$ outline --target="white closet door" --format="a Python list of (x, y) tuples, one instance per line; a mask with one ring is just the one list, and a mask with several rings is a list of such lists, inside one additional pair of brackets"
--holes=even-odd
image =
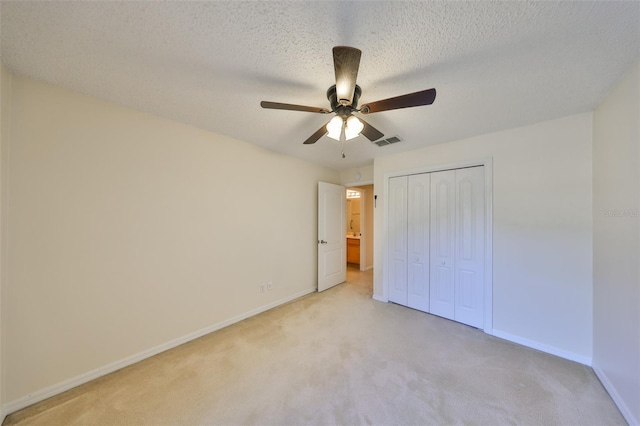
[(483, 325), (484, 301), (484, 264), (485, 220), (484, 171), (482, 166), (456, 170), (456, 242), (455, 265), (455, 320), (481, 329)]
[(389, 256), (389, 301), (407, 306), (407, 184), (408, 180), (407, 176), (389, 178), (389, 215), (388, 224), (389, 228), (388, 232)]
[(430, 174), (425, 174), (408, 176), (408, 271), (407, 306), (429, 313), (429, 259), (430, 207)]
[(431, 233), (430, 246), (430, 313), (454, 320), (455, 309), (454, 304), (454, 272), (455, 250), (455, 200), (456, 174), (454, 170), (431, 173), (431, 191), (430, 195), (431, 201), (431, 216), (430, 229)]

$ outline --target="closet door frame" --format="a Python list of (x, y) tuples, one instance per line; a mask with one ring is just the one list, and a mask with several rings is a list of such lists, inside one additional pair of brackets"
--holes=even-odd
[[(479, 166), (484, 166), (485, 225), (485, 251), (484, 274), (484, 308), (483, 331), (488, 334), (493, 334), (493, 271), (492, 267), (493, 263), (492, 255), (493, 235), (492, 229), (493, 217), (492, 213), (493, 187), (493, 158), (484, 158), (482, 159), (426, 166), (418, 168), (384, 173), (384, 185), (383, 194), (384, 200), (388, 200), (389, 188), (389, 179), (395, 177), (457, 169)], [(384, 230), (383, 269), (383, 296), (378, 300), (389, 302), (389, 285), (390, 281), (389, 272), (390, 255), (389, 250), (389, 215), (390, 203), (385, 202), (383, 226)]]

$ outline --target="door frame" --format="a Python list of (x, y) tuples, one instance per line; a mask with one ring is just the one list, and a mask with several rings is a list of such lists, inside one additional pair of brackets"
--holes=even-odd
[(364, 231), (365, 225), (366, 213), (365, 209), (366, 201), (366, 191), (362, 188), (355, 186), (346, 186), (346, 190), (351, 190), (358, 191), (360, 195), (360, 222), (359, 220), (361, 238), (360, 239), (360, 250), (359, 271), (366, 271), (366, 256), (367, 252), (366, 247), (368, 237), (365, 230)]
[(351, 189), (358, 190), (361, 195), (361, 223), (360, 258), (360, 271), (366, 271), (372, 269), (375, 265), (366, 265), (366, 259), (367, 251), (366, 247), (371, 240), (372, 244), (372, 248), (371, 252), (375, 253), (374, 241), (373, 234), (369, 235), (363, 228), (367, 220), (372, 221), (372, 229), (376, 229), (373, 223), (375, 217), (368, 218), (366, 215), (365, 206), (367, 198), (366, 191), (361, 187), (365, 186), (372, 185), (372, 193), (375, 192), (374, 180), (364, 180), (366, 181), (361, 181), (343, 184), (346, 189)]
[[(484, 166), (485, 216), (485, 251), (484, 274), (484, 296), (483, 331), (488, 334), (493, 334), (493, 249), (493, 202), (493, 157), (480, 159), (456, 162), (388, 172), (383, 175), (383, 187), (384, 200), (388, 199), (389, 187), (389, 179), (394, 177), (405, 176), (449, 170), (479, 166)], [(389, 203), (385, 202), (383, 226), (383, 280), (382, 287), (383, 291), (382, 298), (376, 298), (384, 302), (388, 302), (389, 270)]]

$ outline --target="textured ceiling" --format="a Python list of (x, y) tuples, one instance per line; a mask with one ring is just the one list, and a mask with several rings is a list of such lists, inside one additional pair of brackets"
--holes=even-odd
[[(374, 157), (592, 110), (640, 54), (640, 2), (360, 2), (350, 1), (292, 2), (242, 1), (220, 2), (115, 2), (1, 1), (1, 58), (13, 72), (233, 137), (337, 169), (367, 165)], [(361, 136), (344, 144), (346, 159), (340, 158), (341, 145), (325, 136), (313, 146), (301, 143), (329, 119), (321, 114), (260, 109), (260, 100), (329, 107), (324, 93), (334, 82), (331, 48), (337, 44), (357, 47), (363, 51), (358, 80), (363, 92), (359, 104), (433, 87), (438, 91), (434, 105), (372, 114), (365, 119), (388, 136), (398, 135), (404, 142), (380, 148)]]

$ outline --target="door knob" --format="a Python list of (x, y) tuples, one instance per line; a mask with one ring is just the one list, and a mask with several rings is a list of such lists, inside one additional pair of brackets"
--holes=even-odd
[(327, 244), (327, 241), (321, 240), (319, 240), (319, 244)]
[(446, 263), (445, 261), (441, 261), (440, 263), (443, 267)]

